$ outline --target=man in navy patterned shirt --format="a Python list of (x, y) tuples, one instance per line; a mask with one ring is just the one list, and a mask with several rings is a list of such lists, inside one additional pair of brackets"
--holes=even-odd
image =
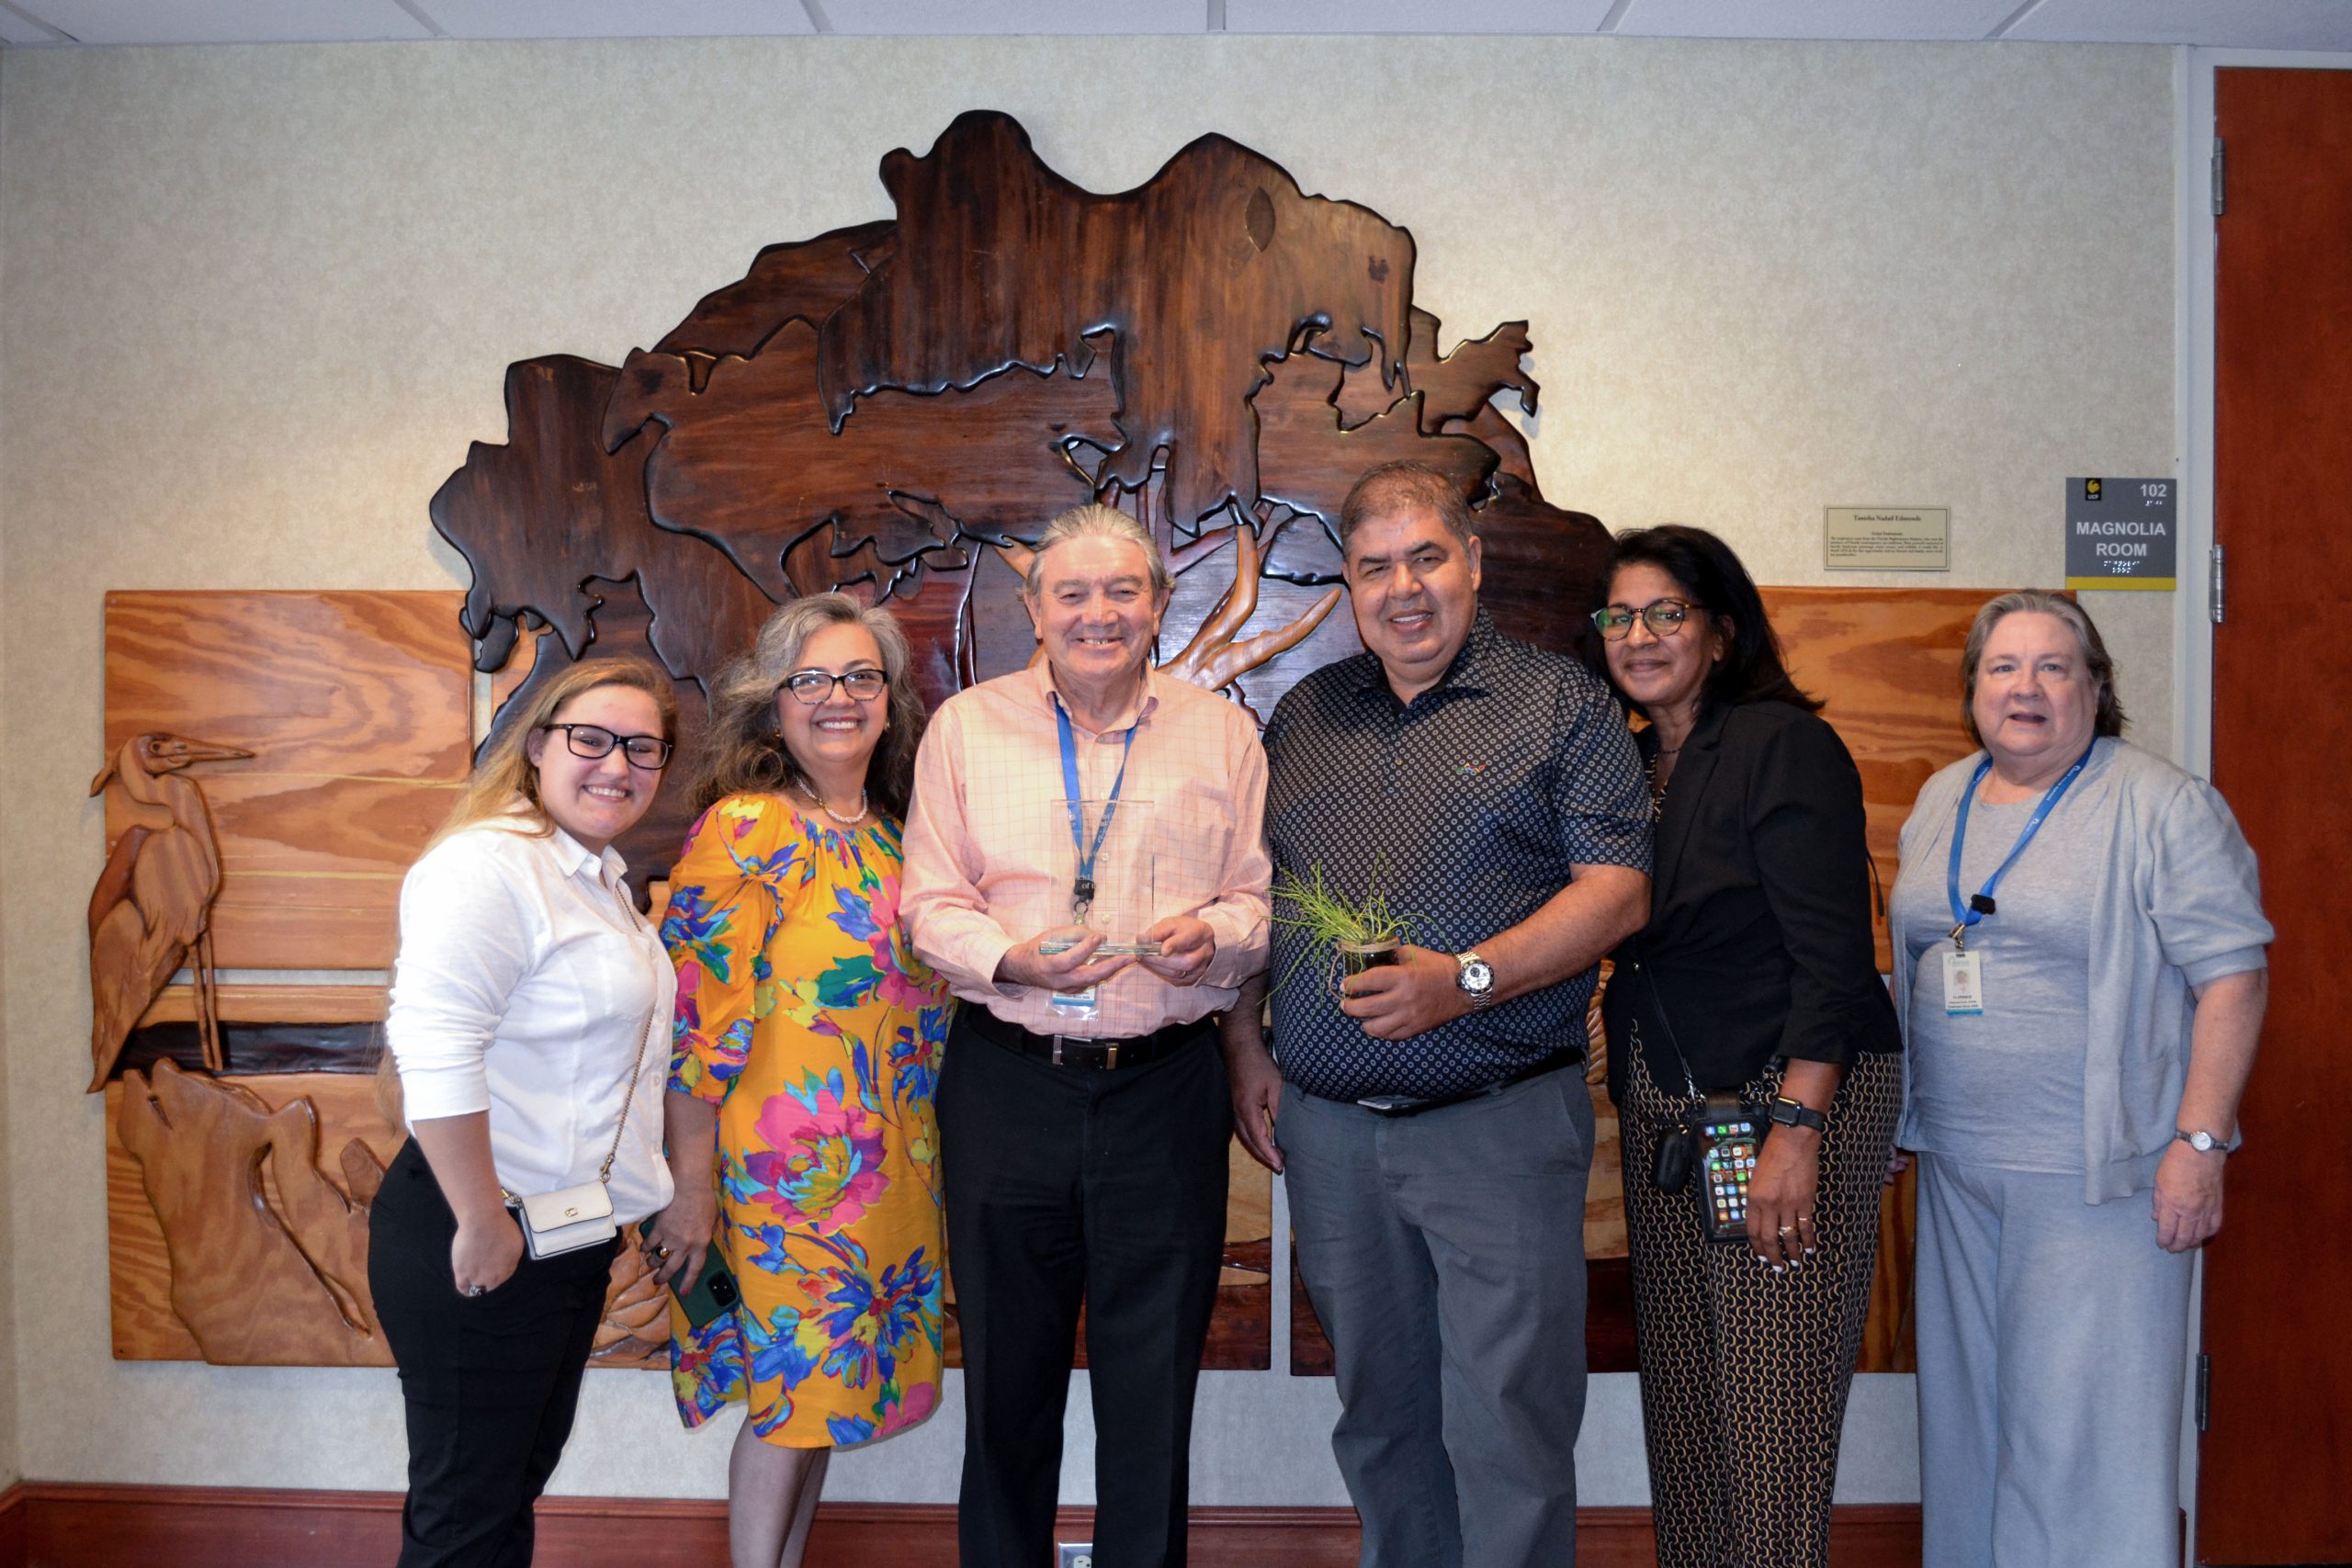
[(1451, 479), (1421, 464), (1387, 464), (1363, 476), (1345, 502), (1340, 531), (1362, 654), (1318, 670), (1283, 698), (1267, 728), (1267, 836), (1278, 878), (1313, 875), (1351, 900), (1377, 891), (1408, 925), (1397, 960), (1330, 990), (1306, 932), (1277, 924), (1272, 958), (1275, 1059), (1269, 1057), (1251, 989), (1227, 1017), (1225, 1037), (1240, 1136), (1261, 1160), (1284, 1175), (1301, 1273), (1335, 1353), (1341, 1411), (1332, 1448), (1363, 1526), (1363, 1568), (1528, 1568), (1574, 1562), (1574, 1450), (1585, 1390), (1582, 1221), (1594, 1121), (1579, 1063), (1599, 958), (1646, 919), (1651, 848), (1646, 794), (1623, 716), (1604, 685), (1575, 661), (1502, 637), (1477, 606), (1481, 551), (1471, 513)]

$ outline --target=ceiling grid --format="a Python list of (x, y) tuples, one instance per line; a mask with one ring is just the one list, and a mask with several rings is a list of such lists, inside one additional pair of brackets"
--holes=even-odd
[(1167, 35), (1201, 34), (1531, 35), (1778, 39), (2177, 44), (2289, 51), (2352, 51), (2352, 0), (0, 0), (0, 46), (31, 48), (180, 44), (730, 36)]

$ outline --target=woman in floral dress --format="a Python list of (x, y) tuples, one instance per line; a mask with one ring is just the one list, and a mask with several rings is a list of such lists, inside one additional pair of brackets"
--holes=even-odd
[(715, 1231), (741, 1300), (697, 1329), (673, 1299), (672, 1380), (683, 1421), (698, 1427), (733, 1400), (749, 1402), (729, 1464), (730, 1546), (734, 1568), (797, 1568), (831, 1451), (908, 1430), (936, 1410), (942, 1382), (944, 1255), (933, 1091), (950, 1003), (946, 988), (905, 945), (898, 924), (901, 824), (924, 716), (905, 638), (888, 614), (837, 593), (797, 600), (772, 615), (752, 651), (725, 672), (712, 705), (710, 754), (695, 799), (703, 810), (673, 870), (662, 936), (677, 969), (678, 998), (665, 1129), (677, 1195), (645, 1241), (652, 1267), (681, 1291), (697, 1280)]

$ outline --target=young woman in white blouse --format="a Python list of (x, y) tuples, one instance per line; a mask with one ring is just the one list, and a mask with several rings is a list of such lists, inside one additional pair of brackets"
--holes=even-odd
[(372, 1208), (369, 1282), (404, 1395), (410, 1455), (401, 1568), (506, 1568), (532, 1558), (534, 1503), (561, 1454), (622, 1231), (668, 1204), (673, 1190), (661, 1145), (674, 976), (653, 929), (635, 911), (613, 842), (649, 809), (670, 758), (677, 716), (669, 681), (654, 666), (632, 659), (591, 660), (562, 671), (481, 758), (449, 820), (403, 882), (401, 939), (387, 1031), (410, 1132)]

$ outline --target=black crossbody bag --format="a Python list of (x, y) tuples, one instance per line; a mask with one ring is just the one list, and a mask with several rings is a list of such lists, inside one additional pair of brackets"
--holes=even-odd
[[(1747, 1236), (1747, 1193), (1762, 1143), (1771, 1125), (1768, 1116), (1734, 1090), (1701, 1096), (1649, 964), (1639, 957), (1634, 961), (1646, 980), (1653, 1010), (1680, 1067), (1688, 1091), (1701, 1103), (1658, 1131), (1650, 1175), (1653, 1185), (1662, 1191), (1677, 1193), (1688, 1186), (1695, 1168), (1702, 1181), (1700, 1203), (1703, 1232), (1710, 1241), (1744, 1242)], [(1641, 1051), (1639, 1015), (1634, 1019), (1626, 1048)]]

